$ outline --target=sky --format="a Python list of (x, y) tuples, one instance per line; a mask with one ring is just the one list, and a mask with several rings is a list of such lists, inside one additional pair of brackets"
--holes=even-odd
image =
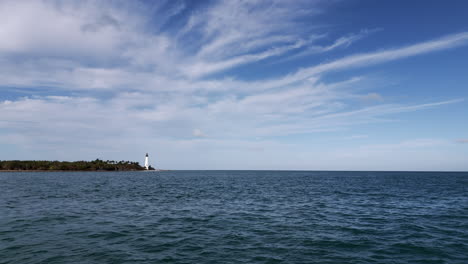
[(279, 170), (419, 170), (468, 171), (468, 1), (374, 1), (370, 0), (244, 1), (96, 1), (0, 0), (0, 160), (90, 160), (94, 159), (143, 161), (148, 151), (153, 167), (167, 169), (256, 169)]

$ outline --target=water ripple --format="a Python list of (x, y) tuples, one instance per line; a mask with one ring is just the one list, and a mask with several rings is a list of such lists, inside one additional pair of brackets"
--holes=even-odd
[(211, 263), (468, 263), (468, 173), (340, 172), (211, 171), (179, 171), (155, 173), (128, 172), (104, 173), (61, 172), (47, 173), (0, 173), (0, 263)]

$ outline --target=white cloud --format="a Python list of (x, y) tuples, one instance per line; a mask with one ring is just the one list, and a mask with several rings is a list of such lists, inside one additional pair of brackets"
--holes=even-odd
[(361, 96), (361, 99), (367, 101), (382, 101), (383, 99), (383, 98), (380, 94), (376, 93), (368, 93), (368, 94)]
[(192, 133), (194, 137), (206, 137), (206, 135), (199, 129), (194, 129)]
[[(339, 48), (344, 48), (349, 46), (355, 42), (361, 39), (374, 32), (379, 31), (378, 28), (374, 30), (363, 30), (356, 34), (352, 34), (345, 36), (340, 37), (332, 42), (332, 43), (324, 46), (318, 45), (310, 45), (306, 48), (299, 52), (293, 55), (288, 56), (278, 61), (281, 62), (290, 61), (298, 58), (315, 54), (329, 52)], [(317, 40), (326, 37), (323, 35), (312, 36), (311, 40)]]
[(348, 56), (337, 60), (302, 69), (277, 80), (275, 82), (271, 81), (272, 86), (276, 84), (283, 85), (292, 83), (329, 72), (357, 67), (363, 67), (418, 55), (452, 48), (459, 46), (468, 44), (468, 32), (461, 33), (445, 36), (441, 38), (399, 48)]
[(3, 24), (0, 30), (0, 53), (26, 54), (40, 56), (63, 57), (72, 57), (77, 60), (81, 56), (90, 56), (100, 58), (113, 55), (113, 53), (120, 51), (122, 47), (137, 28), (137, 17), (128, 15), (121, 9), (117, 9), (110, 5), (102, 6), (100, 2), (63, 3), (55, 1), (7, 1), (0, 2), (0, 14), (3, 20), (9, 22)]
[(370, 136), (363, 134), (360, 134), (356, 135), (352, 135), (347, 137), (341, 138), (347, 140), (363, 139), (367, 138)]
[(371, 151), (393, 151), (397, 149), (402, 149), (425, 148), (434, 147), (436, 146), (445, 145), (449, 144), (447, 140), (435, 139), (414, 139), (391, 144), (382, 144), (366, 145), (361, 147), (362, 150)]
[(262, 60), (268, 58), (280, 55), (292, 50), (302, 47), (305, 43), (303, 41), (299, 41), (293, 44), (276, 48), (272, 48), (260, 53), (244, 55), (238, 56), (234, 58), (227, 59), (219, 62), (201, 62), (194, 64), (188, 65), (184, 70), (185, 74), (191, 77), (199, 77), (208, 74), (220, 71), (231, 68), (235, 66), (254, 62)]

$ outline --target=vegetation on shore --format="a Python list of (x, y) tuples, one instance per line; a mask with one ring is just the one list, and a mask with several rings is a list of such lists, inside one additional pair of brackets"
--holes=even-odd
[[(71, 162), (65, 161), (56, 161), (34, 160), (12, 160), (0, 161), (0, 170), (7, 170), (12, 171), (16, 170), (21, 171), (33, 170), (46, 171), (129, 171), (146, 170), (138, 162), (126, 161), (103, 160), (97, 159), (93, 161), (75, 161)], [(155, 169), (150, 166), (150, 171)]]

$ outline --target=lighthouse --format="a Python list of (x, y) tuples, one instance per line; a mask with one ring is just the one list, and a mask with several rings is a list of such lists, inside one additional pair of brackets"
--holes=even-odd
[(144, 167), (147, 169), (145, 170), (149, 170), (149, 160), (148, 153), (146, 153)]

